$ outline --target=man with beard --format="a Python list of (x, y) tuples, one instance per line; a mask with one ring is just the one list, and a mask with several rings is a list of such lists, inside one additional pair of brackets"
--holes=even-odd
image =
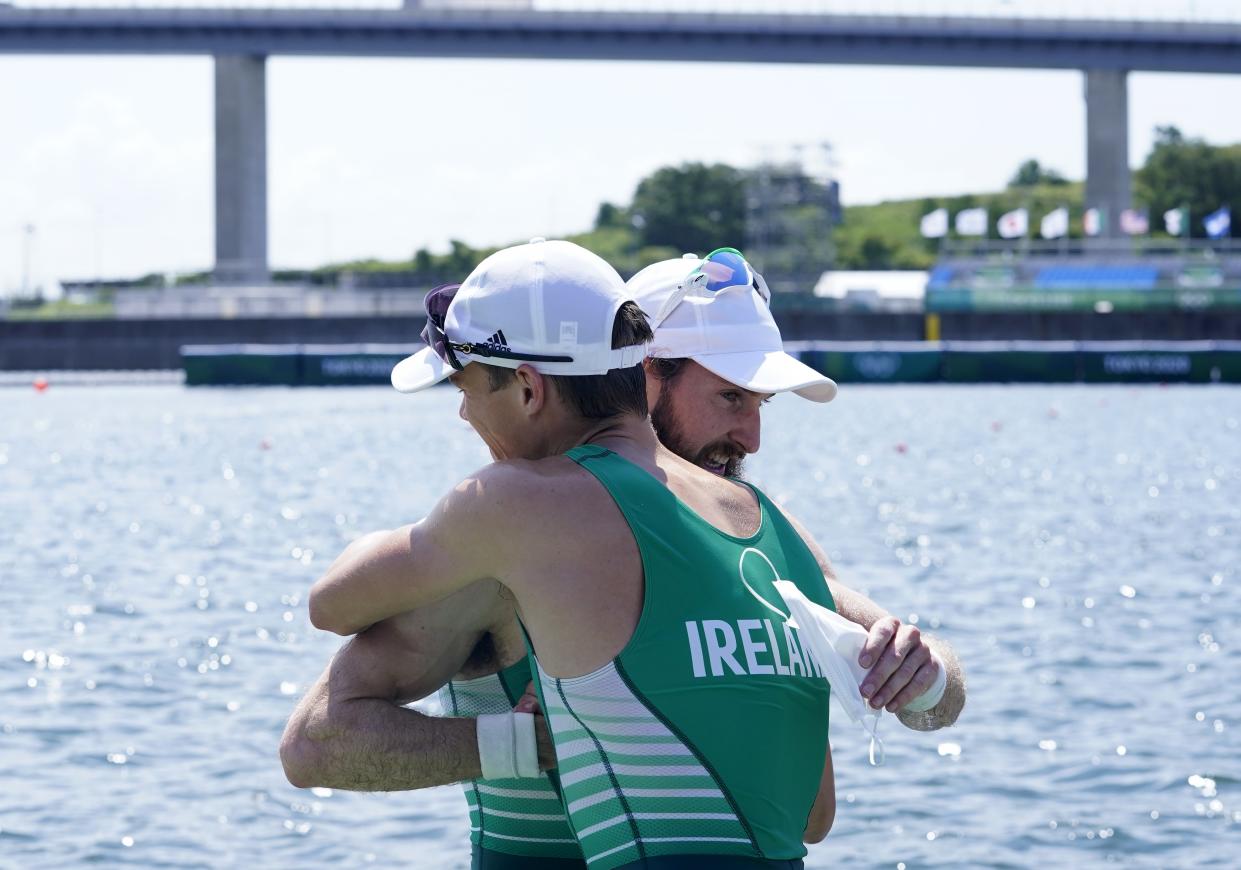
[[(775, 393), (792, 392), (813, 402), (828, 403), (837, 395), (837, 384), (784, 352), (781, 336), (769, 309), (770, 293), (764, 280), (735, 248), (720, 248), (702, 259), (690, 254), (646, 267), (627, 282), (628, 289), (650, 318), (655, 332), (646, 363), (648, 405), (658, 438), (665, 447), (701, 467), (729, 477), (740, 476), (745, 456), (759, 451), (762, 407)], [(964, 677), (952, 648), (939, 639), (926, 639), (915, 626), (902, 624), (869, 599), (839, 582), (826, 555), (804, 527), (784, 510), (818, 560), (829, 584), (838, 613), (870, 630), (868, 640), (859, 657), (861, 667), (873, 667), (861, 690), (872, 706), (894, 712), (904, 725), (916, 730), (933, 730), (954, 724), (965, 702)], [(933, 686), (943, 694), (930, 709), (909, 703)]]
[[(295, 785), (367, 790), (401, 790), (466, 780), (475, 867), (558, 867), (583, 866), (557, 798), (557, 781), (512, 760), (507, 766), (480, 759), (496, 736), (514, 736), (509, 711), (519, 700), (531, 673), (508, 599), (480, 600), (458, 596), (385, 621), (348, 642), (293, 714), (280, 747), (286, 773)], [(657, 270), (662, 296), (639, 299), (648, 312), (668, 303), (665, 331), (656, 331), (655, 352), (679, 354), (674, 332), (682, 296), (691, 299), (684, 311), (695, 311), (699, 294), (735, 310), (728, 329), (763, 332), (761, 356), (779, 353), (801, 380), (755, 384), (761, 391), (726, 382), (686, 354), (648, 360), (648, 396), (655, 396), (660, 437), (679, 455), (720, 474), (736, 470), (743, 455), (759, 447), (759, 405), (771, 393), (794, 389), (821, 401), (835, 394), (834, 384), (779, 352), (779, 337), (763, 300), (746, 308), (741, 290), (725, 296), (706, 288), (682, 286), (682, 280), (700, 264), (673, 261)], [(862, 596), (831, 580), (831, 591), (848, 605), (843, 614), (872, 630), (867, 649), (879, 663), (871, 675), (881, 683), (870, 696), (875, 705), (896, 708), (925, 693), (938, 672), (915, 628), (902, 626)], [(449, 717), (430, 718), (400, 705), (441, 688), (440, 698)], [(555, 764), (548, 743), (540, 741), (537, 769)], [(830, 824), (835, 805), (817, 807), (823, 834)], [(921, 721), (921, 727), (941, 727), (956, 718), (953, 710), (938, 719)], [(819, 549), (808, 542), (822, 566), (827, 564)], [(649, 269), (639, 278), (657, 277)]]

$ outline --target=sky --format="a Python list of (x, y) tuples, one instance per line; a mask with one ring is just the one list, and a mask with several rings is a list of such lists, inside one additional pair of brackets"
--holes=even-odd
[[(846, 204), (1000, 189), (1022, 161), (1031, 157), (1075, 179), (1084, 176), (1084, 110), (1081, 73), (896, 67), (525, 61), (272, 58), (268, 65), (269, 253), (273, 267), (307, 267), (359, 257), (408, 258), (421, 246), (443, 251), (451, 238), (480, 246), (588, 230), (601, 201), (628, 202), (639, 179), (661, 166), (701, 160), (748, 166), (798, 145), (813, 153), (828, 141)], [(208, 58), (0, 56), (0, 293), (15, 293), (28, 273), (31, 283), (207, 269), (213, 260), (212, 64)], [(1168, 123), (1215, 143), (1241, 142), (1241, 77), (1137, 73), (1130, 75), (1130, 161), (1139, 166), (1150, 149), (1155, 126)]]

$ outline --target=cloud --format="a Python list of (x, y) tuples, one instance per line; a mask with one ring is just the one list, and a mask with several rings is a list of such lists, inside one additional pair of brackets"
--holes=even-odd
[[(132, 96), (90, 88), (58, 111), (54, 123), (14, 146), (0, 148), (0, 185), (8, 192), (0, 206), (0, 227), (31, 223), (37, 228), (37, 278), (45, 283), (54, 278), (113, 276), (153, 270), (204, 266), (211, 247), (210, 205), (211, 161), (210, 143), (196, 130), (151, 123), (154, 113), (140, 114)], [(0, 255), (0, 286), (15, 287), (20, 278), (20, 265)]]

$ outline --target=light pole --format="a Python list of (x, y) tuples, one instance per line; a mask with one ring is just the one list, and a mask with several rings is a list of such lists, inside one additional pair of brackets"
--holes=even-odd
[(22, 273), (21, 294), (23, 298), (28, 298), (29, 294), (31, 255), (31, 249), (36, 228), (33, 223), (27, 223), (22, 226)]

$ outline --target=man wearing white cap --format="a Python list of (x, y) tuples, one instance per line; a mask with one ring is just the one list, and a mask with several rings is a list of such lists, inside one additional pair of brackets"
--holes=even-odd
[[(703, 259), (691, 255), (650, 265), (632, 277), (626, 286), (647, 313), (656, 332), (648, 353), (648, 398), (657, 435), (665, 446), (710, 470), (736, 477), (744, 456), (759, 450), (759, 405), (773, 394), (790, 391), (816, 402), (829, 402), (838, 394), (835, 382), (784, 352), (781, 335), (769, 309), (769, 292), (765, 283), (735, 248), (720, 248)], [(684, 413), (673, 414), (672, 408), (686, 393), (693, 397)], [(693, 381), (696, 387), (683, 388), (684, 381)]]
[[(510, 626), (493, 622), (502, 602), (515, 603), (528, 644), (555, 753), (569, 826), (591, 868), (800, 868), (805, 842), (823, 838), (835, 807), (826, 740), (828, 686), (794, 625), (772, 622), (775, 579), (789, 580), (823, 608), (832, 604), (819, 563), (778, 509), (758, 489), (708, 473), (660, 446), (648, 421), (642, 367), (649, 326), (614, 271), (595, 256), (566, 242), (540, 242), (499, 252), (482, 263), (461, 286), (428, 301), (427, 348), (396, 369), (393, 383), (412, 391), (449, 377), (463, 394), (461, 414), (484, 439), (496, 460), (458, 485), (418, 524), (354, 542), (311, 589), (310, 618), (319, 627), (350, 635), (388, 617), (447, 601), (489, 612), (477, 625), (503, 641)], [(537, 779), (538, 760), (511, 753), (512, 745), (533, 740), (532, 719), (510, 713), (458, 727), (456, 753), (478, 759), (476, 770)], [(553, 812), (525, 811), (525, 821), (555, 821)]]
[[(792, 392), (813, 402), (828, 403), (838, 394), (836, 383), (784, 352), (781, 335), (769, 308), (770, 293), (764, 280), (735, 248), (720, 248), (702, 259), (690, 254), (646, 267), (630, 279), (626, 286), (649, 316), (655, 332), (646, 363), (648, 403), (654, 427), (662, 444), (682, 457), (718, 474), (738, 476), (745, 456), (759, 451), (762, 405), (775, 393)], [(915, 626), (904, 625), (864, 596), (839, 583), (824, 552), (795, 518), (790, 517), (820, 562), (831, 588), (838, 612), (870, 631), (861, 655), (863, 667), (873, 667), (862, 692), (874, 707), (891, 710), (910, 728), (930, 730), (953, 724), (965, 701), (964, 680), (954, 652), (941, 640), (926, 641)], [(905, 710), (907, 703), (933, 689), (943, 694), (931, 710)]]
[[(488, 609), (464, 600), (445, 602), (388, 620), (348, 643), (290, 720), (281, 751), (290, 780), (297, 785), (363, 789), (410, 789), (477, 776), (485, 734), (519, 697), (530, 670), (514, 651), (513, 636)], [(530, 856), (537, 866), (552, 867), (573, 851), (554, 841), (566, 837), (567, 822), (514, 818), (529, 813), (504, 802), (503, 787), (467, 785), (476, 866), (516, 867), (520, 856)], [(745, 296), (729, 297), (719, 296), (704, 322), (740, 326), (765, 318), (758, 335), (785, 379), (761, 383), (773, 392), (794, 387), (821, 401), (835, 395), (835, 384), (780, 352), (780, 337), (765, 305), (745, 311)], [(748, 394), (729, 397), (722, 412), (712, 393), (694, 392), (692, 378), (715, 377), (691, 364), (680, 369), (677, 395), (701, 397), (692, 422), (716, 419), (715, 428), (701, 443), (723, 440), (730, 451), (744, 443), (746, 453), (757, 449), (757, 398)], [(674, 292), (686, 295), (681, 281), (701, 262), (671, 261), (644, 271), (643, 306), (657, 311)], [(440, 693), (448, 713), (458, 716), (483, 714), (476, 749), (472, 731), (462, 719), (431, 719), (397, 705), (435, 690), (456, 672), (459, 677)], [(507, 785), (513, 793), (554, 793), (551, 787), (526, 778)], [(648, 376), (649, 392), (665, 411), (673, 407), (672, 393)], [(679, 309), (674, 302), (662, 316), (673, 327), (690, 311), (705, 312), (692, 302)], [(653, 353), (677, 353), (683, 347), (665, 327), (663, 343)], [(854, 605), (853, 612), (873, 623), (887, 615), (872, 605), (868, 608)], [(835, 805), (825, 800), (820, 809), (828, 825)], [(394, 373), (394, 383), (403, 384), (412, 363)], [(709, 451), (697, 456), (683, 455), (710, 467)], [(756, 335), (751, 335), (743, 351), (752, 354)], [(499, 628), (478, 625), (487, 618), (494, 618)], [(675, 362), (665, 358), (647, 364), (652, 365)], [(728, 373), (743, 380), (735, 366)], [(554, 805), (545, 802), (542, 816)]]

